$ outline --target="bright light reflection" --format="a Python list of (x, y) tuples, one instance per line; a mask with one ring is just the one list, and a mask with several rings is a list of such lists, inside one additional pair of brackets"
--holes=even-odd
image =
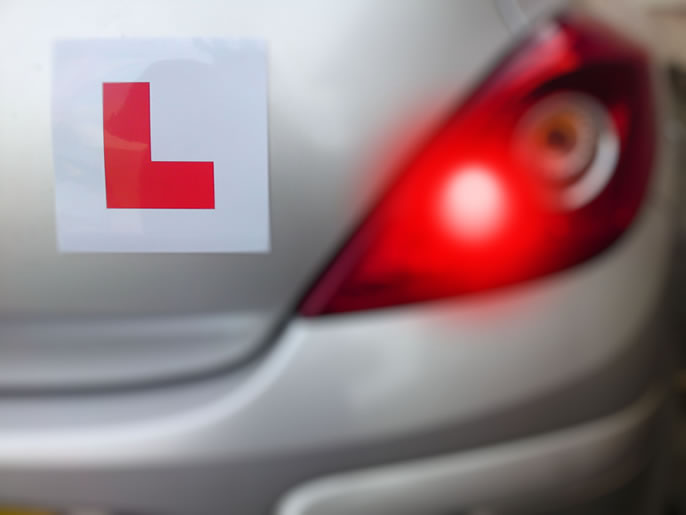
[(486, 167), (478, 166), (457, 169), (446, 185), (442, 206), (442, 213), (443, 219), (451, 232), (462, 239), (475, 242), (480, 242), (496, 234), (504, 224), (507, 210), (507, 199), (502, 183), (494, 172)]

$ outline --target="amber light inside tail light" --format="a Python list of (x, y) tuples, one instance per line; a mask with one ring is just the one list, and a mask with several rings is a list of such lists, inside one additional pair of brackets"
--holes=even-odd
[(655, 116), (648, 58), (641, 49), (609, 29), (587, 19), (564, 17), (538, 30), (505, 58), (399, 173), (386, 192), (301, 302), (300, 313), (307, 316), (367, 310), (470, 294), (549, 274), (588, 260), (608, 247), (626, 231), (638, 212), (650, 176), (655, 146)]

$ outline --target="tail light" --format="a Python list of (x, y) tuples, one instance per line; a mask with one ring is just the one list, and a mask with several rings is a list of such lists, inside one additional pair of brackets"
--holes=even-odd
[(649, 178), (655, 146), (654, 115), (648, 59), (641, 50), (608, 29), (588, 20), (565, 17), (537, 32), (506, 57), (403, 170), (305, 298), (299, 311), (306, 316), (364, 310), (468, 294), (541, 276), (583, 262), (607, 248), (629, 227), (639, 208)]

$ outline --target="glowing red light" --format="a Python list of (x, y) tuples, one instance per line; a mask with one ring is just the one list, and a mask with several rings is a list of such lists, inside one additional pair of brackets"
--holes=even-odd
[(508, 201), (504, 186), (496, 173), (489, 169), (481, 166), (472, 166), (457, 169), (448, 180), (440, 204), (441, 214), (443, 222), (450, 232), (460, 239), (476, 243), (496, 236), (503, 227), (508, 209)]

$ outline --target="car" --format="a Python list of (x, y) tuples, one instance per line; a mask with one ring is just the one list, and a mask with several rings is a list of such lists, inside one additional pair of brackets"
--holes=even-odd
[(73, 1), (6, 3), (0, 6), (0, 245), (0, 504), (13, 513), (219, 515), (443, 515), (449, 513), (657, 513), (669, 433), (674, 255), (677, 227), (675, 146), (667, 130), (672, 114), (648, 21), (625, 4), (593, 2), (358, 0), (335, 2)]

